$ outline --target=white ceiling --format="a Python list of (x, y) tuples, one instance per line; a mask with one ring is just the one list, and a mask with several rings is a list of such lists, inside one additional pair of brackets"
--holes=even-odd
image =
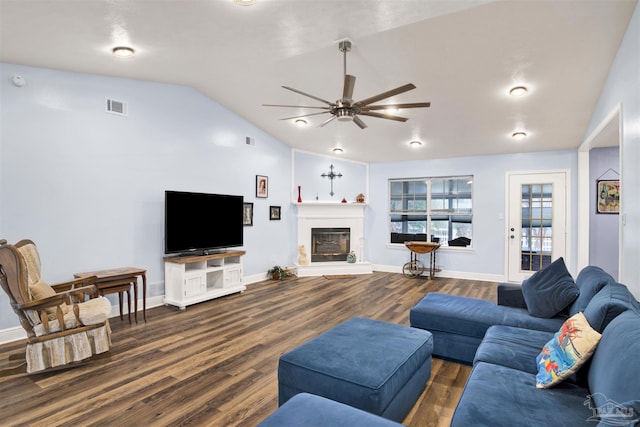
[[(507, 0), (258, 0), (255, 6), (239, 6), (228, 0), (0, 0), (0, 60), (4, 62), (191, 86), (287, 144), (303, 150), (331, 155), (334, 146), (342, 146), (345, 158), (369, 162), (396, 161), (577, 148), (582, 142), (592, 113), (635, 6), (637, 0)], [(286, 85), (333, 102), (342, 96), (343, 58), (337, 42), (347, 37), (354, 45), (347, 58), (347, 72), (357, 77), (353, 99), (360, 100), (411, 82), (418, 88), (379, 103), (431, 101), (431, 108), (402, 110), (396, 114), (410, 119), (405, 123), (362, 116), (368, 127), (362, 131), (354, 123), (333, 121), (323, 128), (317, 126), (329, 115), (308, 117), (309, 125), (301, 129), (281, 119), (318, 110), (266, 107), (261, 104), (323, 105), (280, 87)], [(138, 54), (126, 60), (114, 58), (110, 51), (116, 45), (132, 45)], [(528, 85), (530, 95), (516, 99), (506, 94), (512, 85)], [(530, 137), (517, 143), (509, 137), (515, 130), (525, 130)], [(409, 148), (408, 142), (416, 139), (424, 142), (420, 149)]]

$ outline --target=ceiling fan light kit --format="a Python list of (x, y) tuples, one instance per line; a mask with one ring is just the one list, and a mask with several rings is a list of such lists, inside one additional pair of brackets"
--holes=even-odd
[[(287, 86), (282, 86), (283, 88), (325, 104), (325, 106), (312, 106), (268, 104), (262, 106), (310, 109), (319, 109), (324, 111), (284, 118), (280, 120), (296, 120), (301, 118), (329, 113), (330, 117), (322, 122), (318, 127), (322, 127), (334, 120), (343, 121), (352, 121), (362, 129), (368, 127), (359, 116), (366, 116), (404, 122), (408, 120), (407, 118), (389, 114), (390, 109), (420, 108), (429, 107), (430, 102), (388, 104), (384, 105), (371, 105), (380, 101), (416, 88), (413, 84), (409, 83), (399, 87), (356, 102), (352, 98), (355, 85), (356, 77), (347, 73), (347, 54), (351, 49), (351, 41), (342, 39), (339, 43), (339, 50), (343, 53), (344, 73), (344, 80), (342, 97), (334, 102), (315, 96)], [(374, 110), (383, 110), (383, 112), (378, 112)]]

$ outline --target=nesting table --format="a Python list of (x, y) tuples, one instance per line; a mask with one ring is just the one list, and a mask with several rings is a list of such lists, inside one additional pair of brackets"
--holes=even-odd
[(120, 318), (123, 319), (123, 293), (126, 292), (128, 299), (129, 321), (131, 324), (131, 306), (130, 289), (133, 285), (134, 295), (134, 320), (138, 322), (137, 314), (138, 310), (138, 277), (142, 278), (142, 306), (143, 318), (146, 323), (146, 270), (134, 267), (122, 267), (118, 268), (78, 273), (74, 274), (74, 278), (83, 278), (93, 276), (98, 277), (94, 283), (98, 289), (99, 293), (103, 295), (115, 293), (119, 293), (120, 313)]

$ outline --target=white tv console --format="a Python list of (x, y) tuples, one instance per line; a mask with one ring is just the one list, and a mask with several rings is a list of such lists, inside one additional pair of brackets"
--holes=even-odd
[(247, 288), (242, 283), (242, 257), (246, 253), (243, 251), (228, 251), (228, 252), (203, 255), (164, 257), (165, 271), (165, 304), (176, 306), (183, 310), (189, 305), (234, 293), (243, 291)]

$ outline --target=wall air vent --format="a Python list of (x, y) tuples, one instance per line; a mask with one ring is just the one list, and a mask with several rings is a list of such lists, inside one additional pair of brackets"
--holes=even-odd
[(127, 114), (127, 106), (125, 102), (115, 100), (107, 98), (106, 101), (106, 112), (119, 115), (126, 116)]
[(256, 143), (255, 138), (247, 136), (245, 142), (245, 144), (249, 146), (254, 146), (255, 148)]

